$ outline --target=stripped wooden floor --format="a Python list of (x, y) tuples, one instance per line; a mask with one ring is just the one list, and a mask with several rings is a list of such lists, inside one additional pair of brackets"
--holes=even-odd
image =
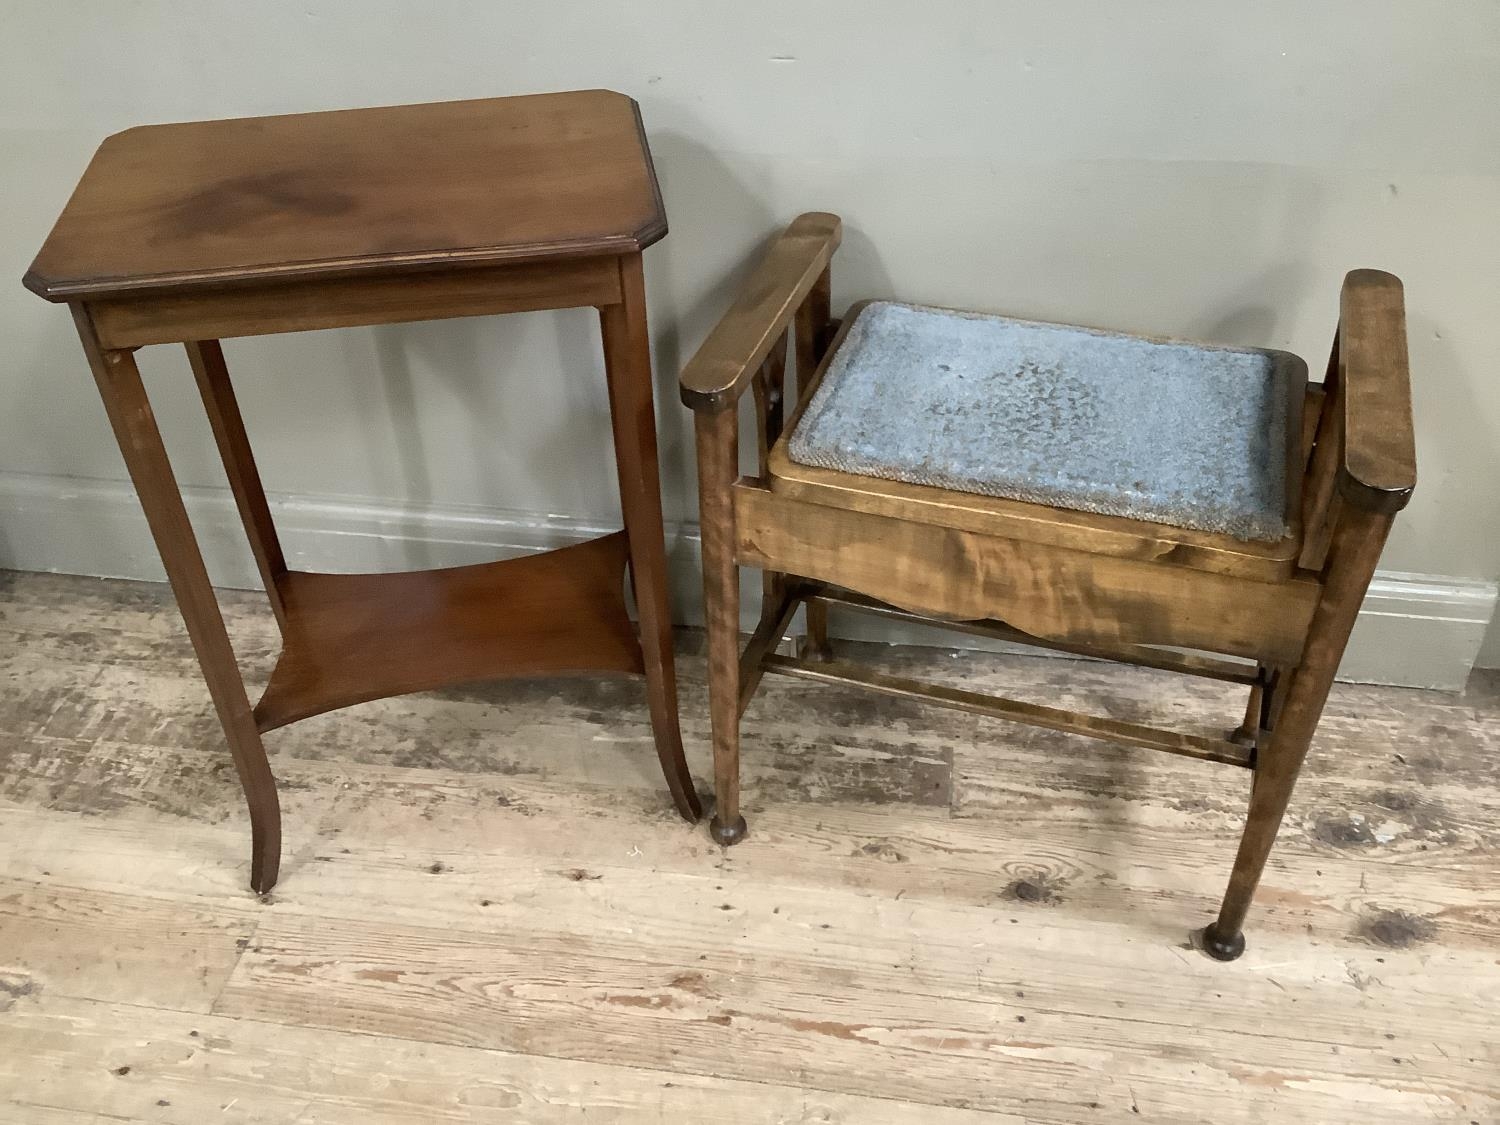
[[(1340, 686), (1261, 893), (1243, 960), (1223, 966), (1192, 950), (1188, 933), (1211, 917), (1231, 861), (1248, 779), (1237, 771), (793, 681), (769, 680), (746, 717), (746, 800), (752, 838), (725, 852), (672, 814), (657, 773), (639, 685), (625, 680), (506, 684), (366, 705), (269, 735), (288, 833), (281, 885), (260, 900), (246, 888), (248, 832), (232, 770), (175, 611), (161, 586), (0, 573), (0, 1119), (9, 1122), (475, 1122), (690, 1121), (969, 1125), (1009, 1122), (1500, 1122), (1500, 679), (1478, 675), (1465, 696)], [(1068, 660), (873, 648), (862, 653), (909, 672), (1185, 729), (1225, 728), (1238, 720), (1238, 698), (1218, 685)], [(253, 594), (226, 594), (231, 628), (251, 676), (263, 683), (275, 651), (274, 622)], [(684, 725), (696, 774), (709, 778), (701, 660), (689, 635), (681, 663)]]

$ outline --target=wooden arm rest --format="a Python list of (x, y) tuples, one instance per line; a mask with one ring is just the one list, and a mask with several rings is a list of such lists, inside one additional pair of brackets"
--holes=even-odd
[(681, 373), (680, 388), (682, 401), (696, 411), (715, 411), (732, 408), (827, 266), (841, 239), (841, 221), (837, 215), (816, 212), (801, 215), (779, 236), (736, 300)]
[(1416, 476), (1412, 411), (1402, 282), (1393, 275), (1365, 268), (1348, 273), (1342, 289), (1339, 331), (1339, 378), (1344, 400), (1344, 456), (1339, 488), (1344, 497), (1368, 509), (1394, 513), (1405, 506), (1414, 487)]

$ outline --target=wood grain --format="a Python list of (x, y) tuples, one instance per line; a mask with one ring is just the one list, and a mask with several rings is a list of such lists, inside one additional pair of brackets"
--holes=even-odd
[(323, 1032), (221, 1017), (190, 1016), (103, 1003), (48, 1001), (0, 1023), (0, 1053), (41, 1063), (43, 1073), (26, 1075), (0, 1061), (0, 1100), (13, 1091), (54, 1103), (42, 1117), (27, 1103), (19, 1120), (71, 1124), (97, 1121), (91, 1110), (99, 1106), (110, 1123), (134, 1119), (195, 1125), (208, 1121), (317, 1122), (322, 1125), (424, 1125), (433, 1122), (547, 1125), (584, 1120), (746, 1120), (811, 1125), (903, 1125), (915, 1110), (934, 1125), (1020, 1125), (1022, 1119), (854, 1096), (818, 1094), (782, 1084), (748, 1083), (518, 1053), (460, 1048), (383, 1036)]
[[(802, 921), (848, 908), (874, 916), (884, 903), (969, 909), (1078, 938), (1111, 926), (1173, 946), (1185, 939), (1184, 917), (1211, 916), (1242, 818), (1246, 777), (1237, 771), (1204, 771), (1159, 755), (984, 721), (955, 752), (952, 810), (910, 801), (815, 800), (838, 751), (804, 753), (806, 785), (766, 806), (756, 849), (739, 849), (732, 868), (704, 865), (711, 851), (699, 836), (672, 833), (663, 817), (628, 836), (650, 806), (649, 788), (584, 784), (512, 773), (509, 755), (490, 774), (301, 761), (288, 764), (294, 801), (328, 801), (323, 821), (301, 828), (289, 850), (289, 880), (274, 896), (281, 908), (357, 925), (377, 900), (389, 921), (487, 932), (535, 927), (539, 903), (590, 929), (658, 934), (663, 902), (677, 902), (670, 940), (686, 948), (714, 941), (727, 888), (744, 916), (766, 922), (737, 936), (736, 947), (778, 953), (781, 914), (800, 903)], [(1460, 786), (1439, 786), (1401, 810), (1387, 807), (1410, 783), (1319, 776), (1313, 767), (1261, 893), (1261, 929), (1288, 943), (1299, 936), (1332, 957), (1342, 953), (1367, 972), (1399, 972), (1417, 996), (1450, 1010), (1500, 999), (1500, 981), (1483, 968), (1500, 932), (1489, 854), (1500, 818), (1496, 800), (1466, 807)], [(0, 815), (6, 870), (21, 879), (94, 890), (117, 878), (121, 895), (171, 888), (179, 902), (236, 896), (236, 879), (201, 857), (235, 853), (237, 824), (198, 825), (171, 811), (198, 788), (191, 755), (120, 747), (112, 777), (134, 758), (152, 763), (134, 774), (155, 780), (164, 798), (117, 805), (107, 816), (29, 808)], [(992, 955), (986, 943), (962, 945), (963, 931), (916, 954), (923, 977), (960, 979)], [(1399, 957), (1364, 934), (1368, 923), (1391, 909), (1427, 922), (1432, 932)], [(1153, 984), (1136, 948), (1098, 954), (1145, 1005)], [(859, 957), (913, 957), (906, 930), (868, 935)], [(1063, 1004), (1089, 1005), (1041, 966), (1028, 971)], [(1438, 953), (1479, 973), (1473, 980), (1422, 967)], [(747, 799), (758, 808), (774, 777), (747, 771)], [(780, 725), (751, 715), (746, 728), (760, 746), (777, 736)], [(6, 792), (41, 805), (46, 786), (10, 784)], [(873, 759), (885, 748), (863, 735), (855, 746)], [(599, 832), (579, 834), (568, 801)], [(819, 902), (833, 886), (857, 905)], [(1016, 891), (1026, 881), (1044, 895), (1030, 903)], [(632, 839), (641, 856), (622, 855), (614, 840)], [(1231, 1007), (1202, 1018), (1232, 1021)], [(1342, 1019), (1337, 1008), (1309, 1019)], [(179, 785), (168, 762), (190, 778)], [(792, 684), (804, 694), (835, 694)]]
[(739, 809), (739, 606), (739, 577), (736, 555), (733, 490), (738, 471), (737, 418), (732, 410), (699, 413), (695, 419), (700, 508), (705, 517), (702, 522), (702, 559), (708, 675), (714, 687), (709, 702), (716, 799), (716, 807), (711, 830), (720, 843), (730, 843), (742, 837), (746, 826)]
[(1344, 488), (1355, 502), (1386, 514), (1398, 511), (1406, 505), (1416, 481), (1415, 445), (1402, 284), (1398, 278), (1381, 270), (1354, 270), (1346, 277), (1341, 296), (1339, 359), (1344, 411)]
[(1217, 925), (1230, 934), (1240, 930), (1305, 757), (1309, 751), (1328, 695), (1391, 526), (1391, 515), (1354, 508), (1339, 521), (1330, 544), (1323, 589), (1309, 626), (1307, 648), (1291, 673), (1285, 699), (1268, 740), (1257, 748), (1256, 779), (1251, 791), (1249, 817)]
[(785, 439), (773, 448), (769, 457), (771, 490), (789, 498), (939, 527), (952, 527), (977, 533), (1129, 559), (1160, 562), (1264, 582), (1276, 582), (1293, 576), (1301, 543), (1300, 526), (1290, 536), (1272, 543), (1257, 543), (1139, 520), (1075, 511), (864, 476), (798, 464), (789, 458)]
[[(1400, 282), (1387, 275), (1358, 270), (1345, 281), (1339, 330), (1323, 388), (1308, 393), (1305, 362), (1289, 353), (1263, 351), (1285, 388), (1285, 534), (1276, 544), (1248, 545), (1233, 538), (797, 465), (788, 444), (867, 301), (852, 305), (825, 353), (821, 338), (830, 327), (824, 242), (802, 247), (790, 227), (682, 376), (683, 400), (700, 411), (696, 433), (700, 466), (719, 466), (700, 483), (701, 509), (706, 561), (705, 614), (715, 655), (710, 683), (718, 789), (739, 812), (739, 734), (733, 716), (746, 710), (762, 669), (990, 716), (1251, 768), (1255, 772), (1244, 834), (1217, 919), (1198, 934), (1198, 948), (1219, 961), (1235, 961), (1246, 949), (1243, 924), (1391, 523), (1415, 480)], [(1242, 721), (1227, 741), (858, 668), (832, 656), (821, 599), (814, 599), (799, 660), (770, 654), (789, 607), (780, 600), (786, 584), (798, 580), (848, 592), (877, 609), (986, 632), (1026, 636), (1058, 649), (1125, 660), (1138, 651), (1147, 667), (1226, 676), (1222, 667), (1193, 654), (1181, 661), (1155, 654), (1163, 646), (1245, 658), (1256, 666)], [(800, 402), (781, 434), (782, 404), (771, 375), (759, 368), (774, 334), (785, 330), (788, 306), (795, 307)], [(733, 482), (736, 427), (732, 409), (748, 381), (754, 386), (760, 469), (755, 479)], [(764, 616), (737, 666), (728, 660), (738, 639), (738, 564), (763, 570)], [(746, 834), (742, 816), (727, 833), (716, 820), (714, 839), (731, 844)], [(1345, 512), (1345, 494), (1364, 510)], [(1364, 434), (1351, 433), (1355, 413)]]
[(643, 266), (639, 254), (618, 259), (622, 301), (599, 310), (616, 464), (632, 588), (639, 625), (638, 660), (646, 679), (648, 705), (660, 763), (674, 803), (682, 817), (695, 823), (702, 814), (695, 784), (685, 761), (679, 724), (658, 459), (652, 371)]
[(1289, 394), (1287, 488), (1288, 535), (1271, 543), (1240, 541), (1229, 535), (1185, 529), (1142, 520), (1077, 511), (803, 465), (791, 460), (787, 445), (822, 378), (861, 309), (870, 301), (852, 304), (815, 368), (799, 388), (799, 404), (769, 455), (769, 488), (791, 498), (893, 519), (1125, 558), (1163, 562), (1266, 582), (1282, 581), (1294, 574), (1303, 531), (1299, 510), (1303, 471), (1302, 414), (1307, 372), (1303, 361), (1287, 353), (1272, 353)]
[(637, 252), (666, 234), (665, 215), (635, 102), (621, 94), (598, 90), (514, 97), (135, 127), (105, 139), (24, 279), (27, 287), (50, 300), (361, 273), (402, 273), (430, 268)]
[[(694, 959), (615, 933), (550, 938), (537, 932), (474, 934), (376, 923), (355, 935), (300, 918), (267, 920), (219, 1002), (219, 1013), (347, 1031), (380, 1023), (408, 1038), (572, 1058), (600, 1052), (627, 1066), (671, 1066), (697, 1075), (774, 1080), (794, 1058), (803, 1081), (814, 1088), (1026, 1115), (1029, 1120), (1071, 1123), (1098, 1102), (1104, 1120), (1125, 1120), (1132, 1104), (1151, 1119), (1176, 1117), (1188, 1099), (1216, 1095), (1234, 1103), (1221, 1117), (1254, 1121), (1280, 1098), (1256, 1086), (1304, 1085), (1302, 1104), (1335, 1120), (1348, 1104), (1336, 1089), (1350, 1082), (1379, 1092), (1360, 1109), (1389, 1119), (1469, 1105), (1494, 1110), (1488, 1067), (1472, 1053), (1450, 1064), (1450, 1079), (1436, 1090), (1416, 1077), (1439, 1052), (1393, 1053), (1383, 1031), (1404, 1017), (1394, 1005), (1381, 1012), (1383, 1028), (1370, 1027), (1377, 1005), (1330, 1040), (1304, 1031), (1277, 1038), (1273, 1063), (1260, 1028), (1215, 1027), (1213, 1052), (1202, 1050), (1203, 1028), (1153, 1020), (1142, 1065), (1122, 1072), (1115, 1060), (1123, 1050), (1141, 1051), (1137, 1020), (1102, 1013), (1083, 1015), (1037, 1007), (1014, 970), (1028, 940), (1009, 937), (1009, 925), (994, 926), (993, 957), (970, 983), (928, 979), (901, 962), (867, 961), (838, 973), (839, 952), (871, 918), (869, 910), (851, 915), (842, 899), (811, 915), (789, 902), (786, 933), (827, 925), (806, 953), (761, 957), (733, 947), (743, 921), (729, 911), (716, 941)], [(939, 921), (914, 908), (887, 912), (927, 942), (942, 923), (974, 934), (974, 924), (945, 911)], [(1164, 955), (1158, 989), (1174, 974), (1203, 983), (1205, 968)], [(1134, 1099), (1107, 1093), (1126, 1072)], [(1005, 1063), (1007, 1082), (997, 1084), (988, 1070)], [(1463, 1033), (1456, 1019), (1441, 1038)]]
[[(816, 290), (843, 235), (840, 217), (823, 212), (799, 215), (778, 237), (742, 289), (739, 297), (705, 340), (681, 374), (680, 387), (683, 403), (697, 410), (721, 410), (732, 406), (749, 386), (752, 377), (781, 335), (788, 330), (805, 299)], [(805, 375), (798, 371), (799, 390)]]
[(283, 652), (254, 711), (258, 728), (264, 732), (322, 712), (376, 698), (501, 677), (596, 671), (643, 673), (642, 653), (624, 603), (626, 533), (618, 533), (541, 555), (470, 566), (417, 572), (344, 575), (286, 572), (278, 585), (287, 618)]
[(836, 660), (807, 663), (770, 654), (759, 662), (766, 671), (865, 689), (887, 695), (919, 700), (991, 717), (1096, 738), (1173, 753), (1196, 759), (1249, 767), (1253, 756), (1248, 749), (1226, 741), (1190, 734), (1158, 730), (1102, 716), (1079, 715), (1074, 712), (956, 689), (865, 670)]
[(1301, 504), (1304, 528), (1304, 542), (1298, 561), (1299, 568), (1315, 572), (1321, 571), (1337, 516), (1333, 509), (1338, 500), (1338, 481), (1341, 474), (1344, 449), (1344, 389), (1341, 374), (1341, 351), (1340, 334), (1336, 329), (1317, 403), (1308, 402), (1312, 415), (1311, 434), (1304, 434), (1308, 445), (1307, 469), (1304, 477)]
[(204, 404), (244, 529), (270, 604), (280, 623), (285, 625), (285, 609), (278, 586), (288, 569), (249, 442), (219, 341), (210, 339), (189, 342), (186, 346), (187, 355)]
[(74, 322), (117, 442), (138, 495), (213, 702), (251, 813), (252, 841), (251, 884), (258, 891), (268, 890), (277, 880), (280, 856), (280, 821), (278, 795), (231, 644), (133, 353), (103, 348), (86, 309), (72, 306)]
[[(679, 813), (695, 821), (701, 809), (682, 749), (676, 709), (641, 250), (666, 233), (665, 213), (636, 103), (620, 94), (597, 90), (521, 97), (139, 127), (111, 136), (101, 146), (24, 280), (48, 300), (67, 302), (181, 609), (252, 813), (251, 886), (266, 893), (278, 879), (281, 827), (276, 787), (259, 734), (294, 721), (375, 698), (504, 677), (591, 671), (643, 673), (661, 765)], [(541, 558), (426, 573), (339, 576), (288, 572), (218, 342), (229, 337), (571, 307), (595, 304), (600, 314), (625, 531)], [(135, 349), (164, 342), (184, 342), (253, 552), (283, 635), (283, 652), (254, 711), (135, 363)], [(627, 557), (641, 625), (638, 639), (626, 613), (621, 578)]]
[[(1259, 896), (1252, 949), (1228, 971), (1186, 947), (1189, 926), (1213, 912), (1243, 814), (1244, 773), (842, 689), (769, 677), (745, 715), (744, 805), (756, 815), (751, 843), (723, 853), (664, 806), (639, 685), (563, 679), (385, 700), (292, 726), (274, 736), (290, 826), (283, 881), (263, 902), (246, 893), (237, 870), (246, 817), (227, 766), (191, 732), (214, 715), (167, 592), (143, 585), (41, 575), (0, 577), (0, 673), (45, 686), (49, 714), (1, 715), (0, 875), (24, 899), (1, 924), (0, 1012), (0, 1118), (106, 1120), (540, 1121), (688, 1118), (804, 1122), (1331, 1122), (1487, 1121), (1498, 1113), (1492, 1076), (1500, 1050), (1500, 911), (1492, 862), (1500, 840), (1500, 689), (1481, 676), (1467, 697), (1337, 684)], [(1128, 721), (1220, 732), (1239, 717), (1234, 686), (1087, 661), (850, 645), (847, 653), (888, 673), (1104, 713)], [(269, 670), (278, 628), (258, 595), (227, 593), (224, 618), (253, 675)], [(680, 664), (688, 752), (702, 763), (707, 746), (702, 646), (689, 635)], [(953, 782), (936, 804), (910, 784), (917, 761)]]
[(219, 339), (293, 331), (303, 331), (612, 304), (620, 300), (618, 265), (612, 258), (586, 258), (545, 264), (527, 263), (405, 275), (288, 281), (275, 285), (187, 291), (88, 301), (101, 338), (111, 347), (130, 347), (208, 338)]
[(150, 1004), (184, 1011), (206, 1012), (224, 985), (259, 922), (258, 913), (248, 903), (166, 903), (137, 894), (54, 886), (0, 877), (0, 967), (22, 965), (29, 983), (0, 988), (0, 1011), (10, 994), (38, 992), (135, 1004)]
[(1317, 595), (1317, 585), (1301, 577), (1278, 583), (1258, 583), (1201, 570), (994, 538), (962, 530), (891, 520), (861, 512), (812, 504), (742, 483), (734, 491), (736, 550), (741, 561), (835, 584), (927, 616), (963, 621), (995, 618), (1044, 639), (1100, 643), (1175, 645), (1276, 662), (1296, 660)]
[[(1261, 681), (1257, 666), (1242, 662), (1221, 660), (1195, 653), (1181, 653), (1142, 646), (1107, 648), (1042, 639), (992, 619), (963, 622), (942, 622), (943, 629), (1039, 648), (1097, 659), (1125, 662), (1138, 667), (1169, 671), (1255, 686)], [(862, 613), (905, 622), (933, 624), (929, 619), (890, 607), (863, 596), (831, 588), (823, 588), (815, 599), (850, 607)]]

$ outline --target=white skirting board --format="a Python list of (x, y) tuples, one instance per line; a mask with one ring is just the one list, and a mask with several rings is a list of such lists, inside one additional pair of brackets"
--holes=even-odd
[[(289, 565), (295, 569), (350, 572), (462, 565), (550, 549), (614, 530), (618, 524), (502, 509), (406, 504), (345, 498), (273, 495), (270, 500)], [(0, 473), (0, 567), (160, 581), (164, 575), (132, 487), (126, 482)], [(1341, 678), (1358, 682), (1462, 690), (1496, 607), (1497, 585), (1472, 579), (1380, 571), (1373, 582), (1341, 670)], [(215, 584), (252, 589), (261, 585), (228, 489), (189, 489), (185, 498)], [(974, 637), (849, 613), (833, 618), (834, 633), (859, 639), (965, 648), (1005, 648)], [(683, 624), (702, 623), (697, 525), (668, 525), (675, 619)], [(752, 623), (759, 582), (744, 582), (746, 627)]]

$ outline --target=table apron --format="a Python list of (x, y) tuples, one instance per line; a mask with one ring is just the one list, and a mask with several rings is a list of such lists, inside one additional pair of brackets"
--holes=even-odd
[(85, 302), (101, 344), (106, 348), (130, 348), (154, 344), (575, 307), (616, 305), (621, 300), (620, 258), (615, 255), (369, 277), (351, 276), (233, 287), (197, 292), (159, 293)]

